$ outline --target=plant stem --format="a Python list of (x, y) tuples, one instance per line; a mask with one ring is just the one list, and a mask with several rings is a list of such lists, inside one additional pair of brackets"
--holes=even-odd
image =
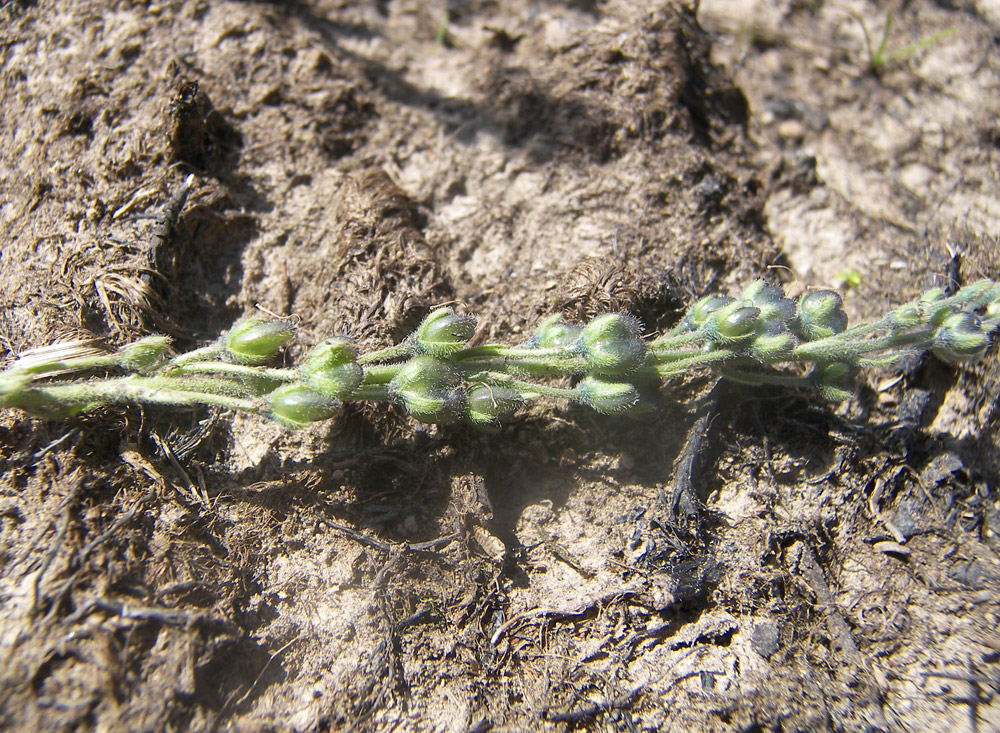
[(770, 372), (762, 372), (726, 365), (717, 365), (714, 370), (720, 375), (732, 381), (755, 386), (766, 385), (789, 387), (807, 387), (812, 383), (808, 377)]
[(733, 358), (736, 352), (730, 349), (720, 349), (709, 351), (680, 360), (656, 366), (656, 373), (662, 380), (682, 375), (689, 371), (691, 367), (701, 366)]
[(416, 347), (407, 340), (395, 346), (389, 347), (360, 356), (357, 361), (362, 365), (374, 364), (408, 358), (416, 355)]
[(364, 375), (363, 386), (382, 384), (386, 384), (394, 378), (403, 364), (392, 364), (388, 365), (375, 365), (365, 366), (364, 371)]
[(180, 355), (170, 360), (166, 366), (181, 366), (196, 361), (218, 357), (225, 351), (225, 347), (219, 343), (215, 343)]
[(905, 333), (892, 333), (879, 338), (857, 342), (844, 342), (843, 334), (798, 345), (793, 351), (794, 361), (845, 361), (854, 359), (861, 355), (891, 348), (925, 346), (930, 344), (937, 329), (933, 327)]
[(34, 388), (57, 403), (94, 405), (111, 403), (132, 402), (190, 407), (203, 404), (259, 414), (265, 411), (259, 401), (198, 390), (166, 386), (163, 379), (131, 376), (114, 379), (55, 384)]
[(251, 366), (224, 362), (196, 362), (178, 366), (174, 364), (172, 369), (168, 370), (172, 376), (174, 373), (183, 374), (201, 373), (214, 374), (219, 374), (236, 377), (251, 378), (263, 378), (279, 382), (291, 382), (302, 378), (302, 373), (297, 369), (281, 369)]
[(359, 387), (350, 395), (350, 399), (373, 401), (388, 401), (393, 398), (386, 385), (376, 384), (364, 384)]
[(471, 377), (470, 381), (496, 385), (518, 390), (525, 399), (530, 399), (535, 396), (544, 396), (579, 401), (579, 395), (576, 391), (570, 388), (563, 388), (540, 384), (517, 378), (502, 372), (479, 372)]
[(674, 330), (654, 340), (650, 345), (650, 350), (657, 354), (664, 354), (679, 347), (705, 340), (705, 333), (700, 329), (696, 331), (681, 332), (673, 336)]

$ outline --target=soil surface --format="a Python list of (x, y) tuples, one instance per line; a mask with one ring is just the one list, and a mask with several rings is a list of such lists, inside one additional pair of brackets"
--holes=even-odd
[[(352, 408), (344, 418), (297, 432), (227, 413), (129, 408), (56, 421), (0, 411), (0, 728), (27, 730), (886, 730), (1000, 730), (1000, 366), (995, 349), (979, 366), (954, 368), (924, 357), (861, 375), (854, 399), (835, 406), (813, 395), (719, 383), (707, 372), (663, 387), (660, 408), (640, 418), (610, 417), (555, 403), (539, 403), (492, 433), (419, 425), (393, 409)], [(373, 349), (403, 340), (432, 306), (454, 302), (480, 318), (480, 340), (519, 342), (551, 312), (579, 320), (610, 309), (635, 313), (652, 333), (674, 323), (691, 300), (766, 277), (789, 288), (842, 287), (851, 318), (870, 318), (930, 287), (1000, 277), (1000, 8), (985, 0), (899, 2), (706, 0), (697, 8), (663, 2), (384, 0), (220, 1), (11, 0), (0, 5), (0, 348), (5, 364), (32, 347), (84, 336), (117, 346), (146, 333), (169, 333), (180, 350), (207, 342), (255, 308), (294, 318), (299, 330), (288, 364), (325, 336), (344, 334)]]

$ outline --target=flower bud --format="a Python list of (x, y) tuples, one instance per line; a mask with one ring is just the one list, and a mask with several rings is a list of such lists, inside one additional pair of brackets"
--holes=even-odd
[(403, 365), (390, 382), (389, 387), (391, 393), (402, 402), (409, 414), (421, 422), (432, 423), (446, 422), (458, 415), (462, 406), (462, 395), (460, 389), (462, 382), (461, 374), (448, 363), (430, 356), (420, 356), (411, 359)]
[(855, 369), (852, 365), (840, 362), (831, 362), (833, 363), (818, 364), (814, 369), (811, 376), (821, 396), (830, 401), (842, 401), (850, 398), (853, 391), (853, 377)]
[(559, 314), (554, 314), (542, 320), (529, 343), (532, 348), (550, 348), (569, 347), (577, 342), (583, 330), (581, 326), (568, 324), (561, 322)]
[(639, 321), (631, 316), (615, 313), (608, 313), (593, 318), (583, 329), (580, 340), (580, 347), (586, 363), (593, 372), (601, 374), (616, 375), (626, 374), (636, 369), (644, 362), (646, 355), (646, 347), (641, 338), (642, 327)]
[(417, 330), (415, 336), (417, 344), (422, 353), (437, 357), (446, 357), (462, 349), (475, 332), (476, 326), (476, 320), (473, 316), (455, 314), (452, 309), (447, 307), (434, 310), (425, 318)]
[(263, 362), (273, 357), (282, 345), (294, 335), (294, 329), (288, 324), (281, 321), (250, 317), (236, 324), (224, 339), (224, 345), (228, 354), (234, 361), (244, 364), (255, 364)]
[(804, 294), (799, 297), (796, 309), (795, 329), (806, 340), (816, 340), (830, 337), (843, 332), (847, 328), (848, 318), (843, 309), (843, 301), (839, 294), (831, 290), (816, 290)]
[(630, 417), (639, 419), (654, 412), (664, 403), (660, 390), (662, 382), (659, 378), (638, 375), (633, 381), (637, 394), (636, 402), (624, 411)]
[(919, 326), (925, 316), (922, 307), (911, 303), (900, 307), (891, 312), (889, 316), (894, 330), (900, 330), (911, 329)]
[(791, 355), (796, 345), (796, 339), (787, 331), (778, 333), (756, 336), (749, 351), (750, 356), (763, 362), (773, 362), (785, 360)]
[(966, 304), (975, 303), (984, 303), (995, 299), (1000, 293), (1000, 288), (992, 281), (988, 279), (982, 279), (961, 288), (956, 295), (962, 298), (962, 302)]
[(989, 345), (989, 337), (983, 332), (979, 318), (972, 313), (964, 312), (957, 312), (950, 315), (945, 319), (936, 333), (932, 350), (941, 359), (948, 362), (971, 361), (980, 358), (985, 352)]
[(268, 399), (272, 418), (289, 429), (301, 429), (314, 422), (336, 417), (342, 409), (342, 403), (338, 400), (322, 395), (303, 384), (294, 383), (282, 386), (272, 392)]
[(579, 400), (593, 409), (604, 414), (609, 414), (623, 411), (635, 405), (639, 399), (639, 393), (635, 386), (626, 382), (616, 382), (593, 376), (588, 375), (576, 385), (575, 390), (579, 395)]
[(4, 371), (0, 371), (0, 406), (5, 407), (10, 406), (6, 400), (10, 397), (16, 395), (21, 391), (29, 389), (32, 382), (31, 375), (27, 372), (16, 369), (12, 369)]
[(357, 363), (358, 349), (353, 343), (341, 338), (331, 338), (313, 348), (309, 353), (301, 367), (302, 373), (309, 385), (318, 392), (328, 397), (345, 399), (361, 384), (364, 375), (362, 367)]
[(74, 416), (88, 407), (85, 403), (58, 400), (48, 395), (43, 390), (31, 388), (32, 378), (27, 372), (12, 370), (0, 374), (0, 408), (16, 408), (41, 417), (53, 419), (61, 419)]
[(709, 319), (711, 315), (734, 301), (732, 297), (712, 296), (706, 296), (697, 301), (689, 310), (684, 320), (692, 330), (696, 330), (706, 323)]
[(479, 384), (469, 389), (466, 398), (466, 415), (470, 421), (479, 425), (491, 425), (496, 423), (499, 418), (511, 415), (525, 403), (518, 393), (510, 389), (483, 384)]
[(942, 288), (937, 287), (928, 290), (923, 293), (918, 300), (923, 315), (922, 319), (922, 323), (928, 324), (936, 326), (940, 326), (948, 316), (955, 312), (950, 306), (940, 304), (947, 296)]
[(795, 315), (795, 302), (788, 298), (784, 297), (784, 292), (780, 287), (769, 285), (764, 280), (757, 280), (745, 289), (741, 295), (741, 299), (748, 305), (752, 305), (761, 311), (759, 319), (759, 328), (768, 328), (771, 332), (776, 332), (789, 325)]
[(63, 419), (75, 416), (87, 408), (86, 403), (57, 401), (40, 390), (32, 389), (26, 389), (16, 394), (0, 397), (0, 406), (20, 409), (36, 416), (51, 419)]
[(708, 336), (717, 343), (724, 345), (735, 345), (748, 340), (757, 330), (761, 311), (755, 307), (743, 305), (735, 301), (724, 308), (715, 313), (706, 325)]
[(142, 371), (154, 366), (161, 362), (169, 347), (171, 341), (167, 336), (151, 335), (123, 347), (118, 351), (117, 358), (119, 366), (130, 371)]

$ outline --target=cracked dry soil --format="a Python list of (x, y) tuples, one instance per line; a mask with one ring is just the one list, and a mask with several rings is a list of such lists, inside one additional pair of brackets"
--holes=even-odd
[[(490, 435), (461, 426), (423, 427), (390, 410), (354, 409), (341, 420), (292, 434), (254, 418), (133, 408), (56, 422), (0, 412), (0, 728), (24, 730), (1000, 730), (997, 350), (978, 367), (953, 369), (926, 358), (862, 376), (856, 398), (838, 407), (808, 395), (717, 384), (705, 373), (664, 387), (660, 409), (638, 421), (541, 403)], [(0, 5), (0, 342), (5, 363), (30, 347), (85, 335), (117, 346), (145, 332), (169, 333), (181, 349), (209, 340), (256, 306), (297, 319), (300, 333), (289, 362), (326, 335), (347, 334), (371, 349), (403, 339), (432, 306), (456, 300), (480, 317), (481, 339), (519, 341), (549, 312), (579, 319), (614, 308), (637, 314), (650, 332), (670, 325), (692, 298), (764, 276), (793, 288), (833, 285), (848, 266), (861, 276), (845, 298), (853, 318), (868, 318), (932, 285), (999, 275), (997, 10), (989, 2), (894, 2), (893, 49), (954, 25), (957, 32), (875, 73), (867, 65), (862, 27), (878, 39), (888, 5), (864, 2), (707, 0), (698, 9), (668, 2), (242, 1), (13, 0)]]

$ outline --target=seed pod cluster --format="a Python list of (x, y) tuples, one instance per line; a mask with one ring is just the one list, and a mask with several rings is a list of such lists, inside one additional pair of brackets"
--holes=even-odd
[(15, 407), (46, 418), (61, 419), (98, 407), (127, 402), (176, 407), (207, 405), (264, 415), (292, 429), (337, 416), (345, 403), (366, 400), (392, 403), (422, 423), (439, 423), (460, 420), (489, 430), (533, 399), (549, 397), (579, 403), (604, 414), (644, 410), (640, 395), (655, 392), (661, 381), (708, 368), (737, 382), (811, 388), (829, 400), (847, 399), (859, 368), (890, 364), (902, 355), (929, 351), (947, 362), (974, 362), (989, 350), (992, 335), (1000, 326), (1000, 284), (984, 279), (950, 294), (934, 287), (875, 322), (850, 325), (838, 292), (818, 289), (790, 299), (779, 288), (757, 280), (735, 297), (711, 295), (696, 301), (673, 329), (647, 342), (640, 321), (624, 313), (603, 313), (582, 324), (564, 323), (556, 314), (541, 321), (533, 335), (521, 345), (469, 345), (476, 332), (476, 319), (444, 307), (431, 311), (412, 335), (399, 344), (365, 354), (347, 338), (329, 338), (311, 349), (297, 368), (269, 367), (295, 330), (286, 320), (252, 317), (241, 321), (214, 343), (174, 356), (168, 338), (151, 335), (111, 352), (95, 347), (40, 349), (0, 372), (0, 407)]

